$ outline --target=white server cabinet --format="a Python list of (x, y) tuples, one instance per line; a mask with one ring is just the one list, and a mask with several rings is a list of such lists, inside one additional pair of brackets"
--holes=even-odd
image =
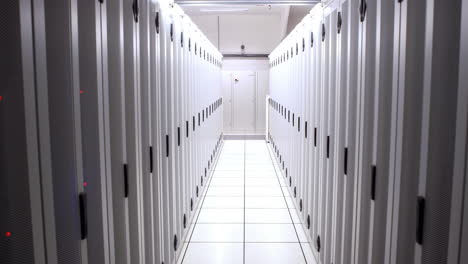
[[(462, 1), (452, 1), (448, 4), (435, 1), (430, 1), (422, 5), (416, 5), (409, 1), (404, 1), (396, 5), (395, 21), (398, 26), (395, 31), (399, 38), (395, 50), (395, 59), (398, 71), (393, 80), (393, 92), (398, 94), (398, 103), (394, 106), (393, 117), (396, 127), (392, 132), (396, 148), (392, 150), (392, 161), (393, 199), (391, 205), (393, 212), (391, 225), (388, 225), (389, 245), (389, 263), (405, 262), (412, 263), (443, 263), (447, 261), (448, 254), (452, 184), (453, 178), (453, 162), (455, 158), (455, 135), (457, 115), (458, 72), (459, 62), (461, 17)], [(423, 23), (416, 23), (422, 19)]]
[(109, 232), (113, 234), (114, 241), (112, 241), (114, 249), (114, 260), (116, 264), (126, 264), (130, 263), (130, 252), (128, 204), (129, 185), (127, 157), (126, 152), (127, 147), (125, 111), (126, 105), (125, 94), (124, 55), (124, 45), (123, 41), (124, 33), (123, 28), (124, 18), (123, 19), (124, 0), (118, 1), (104, 1), (107, 8), (107, 68), (109, 107), (109, 124), (110, 164), (110, 168), (112, 195), (112, 203), (108, 206), (111, 208), (113, 217), (113, 228), (109, 225)]
[(163, 156), (165, 153), (163, 147), (163, 141), (161, 135), (161, 128), (162, 124), (161, 115), (162, 108), (161, 99), (161, 74), (162, 70), (161, 59), (161, 36), (160, 21), (161, 11), (159, 1), (150, 5), (150, 22), (151, 26), (149, 30), (150, 34), (150, 90), (149, 94), (151, 99), (150, 108), (150, 140), (153, 151), (152, 159), (153, 169), (151, 177), (152, 192), (153, 230), (153, 242), (156, 247), (153, 255), (156, 263), (162, 263), (164, 259), (165, 248), (169, 245), (164, 244), (163, 207), (162, 200), (163, 202), (162, 169)]
[(128, 198), (127, 202), (128, 210), (129, 239), (130, 249), (130, 263), (143, 263), (145, 254), (144, 249), (144, 236), (148, 233), (144, 232), (142, 200), (142, 167), (141, 118), (141, 113), (139, 108), (141, 107), (141, 92), (139, 74), (139, 55), (140, 36), (139, 23), (141, 23), (140, 16), (140, 0), (124, 0), (123, 5), (123, 45), (125, 100), (125, 124), (126, 146), (126, 159), (128, 191)]
[[(34, 10), (34, 14), (40, 17), (43, 11), (44, 31), (39, 34), (38, 38), (43, 38), (45, 53), (43, 49), (45, 72), (46, 76), (42, 76), (43, 80), (47, 80), (47, 89), (43, 92), (48, 95), (47, 102), (43, 101), (42, 109), (48, 116), (40, 116), (38, 122), (44, 124), (49, 132), (42, 137), (43, 143), (50, 146), (50, 156), (43, 158), (50, 159), (51, 170), (50, 174), (52, 179), (50, 189), (43, 190), (43, 194), (53, 194), (53, 210), (46, 213), (54, 218), (46, 232), (52, 231), (51, 236), (55, 236), (52, 246), (56, 251), (48, 251), (47, 258), (58, 263), (87, 263), (88, 236), (87, 207), (89, 200), (84, 189), (83, 168), (80, 94), (81, 89), (79, 71), (79, 48), (78, 9), (76, 1), (58, 1), (48, 0), (43, 2), (42, 9)], [(40, 44), (36, 44), (39, 49)]]
[[(316, 7), (270, 55), (271, 73), (271, 89), (268, 136), (281, 168), (298, 203), (298, 208), (314, 243), (314, 252), (321, 263), (411, 263), (444, 263), (462, 260), (461, 242), (463, 194), (461, 179), (465, 177), (464, 139), (467, 135), (463, 123), (466, 118), (464, 90), (459, 82), (465, 80), (460, 75), (463, 70), (463, 41), (462, 4), (460, 0), (442, 4), (436, 1), (422, 3), (399, 1), (344, 0), (340, 1), (328, 1)], [(319, 44), (312, 47), (310, 58), (304, 60), (297, 48), (306, 39), (304, 30), (309, 25)], [(299, 117), (304, 117), (304, 127), (314, 132), (310, 142), (296, 134), (302, 124)], [(303, 91), (308, 86), (311, 91)]]
[(1, 201), (8, 213), (1, 220), (7, 231), (1, 242), (0, 261), (7, 263), (174, 263), (179, 255), (200, 196), (206, 185), (222, 141), (221, 55), (207, 40), (179, 7), (166, 1), (127, 0), (113, 1), (98, 0), (91, 1), (21, 0), (2, 9), (2, 16), (9, 25), (1, 30), (8, 39), (4, 48), (8, 86), (2, 86), (0, 96), (1, 122), (8, 125), (1, 129), (3, 150), (1, 156), (2, 168), (7, 168), (1, 183), (5, 187)]
[(468, 172), (467, 167), (468, 163), (467, 156), (467, 140), (468, 132), (467, 128), (468, 100), (467, 96), (468, 88), (468, 54), (467, 50), (468, 46), (468, 5), (462, 2), (461, 13), (460, 46), (458, 95), (457, 96), (457, 111), (456, 134), (455, 153), (452, 188), (450, 233), (449, 242), (448, 263), (463, 263), (468, 261), (468, 235), (467, 231), (468, 225), (468, 199), (467, 184)]
[(351, 258), (353, 245), (354, 241), (352, 240), (353, 232), (354, 203), (355, 199), (354, 194), (354, 190), (356, 179), (356, 163), (357, 159), (355, 153), (357, 148), (356, 139), (357, 101), (358, 77), (358, 35), (358, 31), (360, 19), (358, 6), (359, 0), (348, 0), (342, 2), (342, 15), (345, 20), (343, 20), (343, 32), (347, 32), (348, 36), (346, 47), (347, 56), (342, 58), (347, 66), (346, 73), (341, 73), (346, 77), (345, 81), (346, 99), (345, 107), (346, 113), (344, 127), (344, 149), (346, 157), (346, 168), (344, 173), (343, 192), (343, 207), (342, 211), (343, 213), (341, 222), (342, 228), (341, 252), (338, 252), (339, 256), (336, 256), (338, 263), (344, 263)]
[[(393, 13), (394, 7), (392, 3), (377, 1), (360, 2), (363, 7), (360, 12), (359, 37), (360, 46), (359, 50), (358, 103), (358, 135), (357, 140), (358, 148), (355, 154), (357, 158), (356, 183), (356, 214), (354, 232), (353, 258), (355, 263), (379, 261), (383, 262), (385, 242), (386, 211), (388, 180), (389, 140), (391, 103), (393, 99), (391, 95), (391, 82), (393, 61), (388, 50), (392, 50), (393, 38)], [(373, 240), (376, 234), (379, 239)], [(378, 251), (376, 256), (374, 250)]]
[(151, 263), (155, 262), (155, 251), (157, 251), (157, 245), (154, 240), (154, 213), (152, 209), (154, 189), (152, 185), (154, 166), (153, 155), (154, 157), (154, 148), (150, 139), (151, 127), (151, 88), (150, 76), (153, 74), (150, 62), (150, 49), (153, 48), (150, 44), (150, 31), (154, 29), (154, 20), (151, 20), (154, 11), (152, 1), (139, 1), (138, 8), (138, 21), (139, 39), (137, 56), (139, 57), (138, 66), (138, 78), (140, 86), (139, 101), (138, 110), (140, 114), (140, 125), (141, 147), (139, 151), (141, 159), (141, 181), (142, 203), (141, 207), (142, 215), (142, 224), (144, 227), (144, 254), (143, 263)]
[(81, 140), (82, 146), (83, 174), (83, 187), (88, 201), (86, 210), (87, 222), (87, 254), (88, 263), (113, 263), (113, 248), (108, 244), (115, 240), (110, 235), (108, 227), (113, 225), (112, 220), (112, 198), (110, 171), (109, 117), (109, 107), (107, 65), (107, 48), (106, 5), (98, 1), (77, 1), (76, 11), (77, 15), (76, 25), (78, 30), (77, 42), (78, 66), (76, 70), (80, 88)]
[(174, 200), (173, 172), (170, 161), (170, 154), (173, 149), (170, 139), (170, 126), (169, 121), (170, 113), (167, 107), (172, 105), (169, 92), (171, 88), (171, 61), (172, 59), (170, 34), (171, 29), (171, 25), (167, 6), (160, 6), (159, 23), (161, 66), (161, 77), (160, 84), (161, 96), (160, 100), (161, 108), (161, 134), (160, 134), (163, 150), (161, 178), (162, 190), (162, 203), (163, 209), (162, 213), (163, 217), (162, 229), (164, 233), (162, 242), (164, 246), (163, 261), (169, 263), (174, 259), (173, 248), (172, 243), (174, 240), (175, 205)]
[(336, 77), (330, 80), (335, 82), (335, 110), (334, 131), (333, 158), (335, 162), (333, 173), (334, 182), (332, 195), (333, 197), (333, 210), (331, 218), (332, 224), (330, 252), (330, 261), (334, 263), (341, 263), (341, 255), (343, 235), (342, 218), (343, 220), (344, 196), (344, 183), (347, 172), (348, 163), (348, 151), (345, 146), (346, 104), (347, 97), (346, 84), (347, 70), (349, 66), (346, 62), (348, 49), (347, 44), (349, 36), (349, 29), (347, 26), (349, 14), (344, 2), (339, 2), (336, 8), (336, 14), (332, 20), (332, 27), (336, 27), (335, 33), (336, 35), (336, 66), (335, 64)]
[[(56, 251), (55, 242), (55, 230), (53, 210), (53, 201), (54, 195), (51, 191), (54, 179), (51, 175), (51, 149), (48, 143), (50, 139), (48, 124), (49, 113), (46, 108), (48, 102), (44, 31), (44, 12), (38, 12), (33, 16), (34, 7), (30, 1), (16, 1), (7, 3), (0, 13), (2, 24), (0, 31), (2, 38), (1, 48), (2, 66), (2, 78), (6, 84), (0, 86), (0, 142), (1, 146), (0, 157), (1, 172), (0, 183), (0, 204), (3, 209), (0, 225), (2, 229), (2, 238), (0, 242), (0, 262), (17, 264), (24, 263), (46, 263), (47, 258), (51, 263), (56, 263), (58, 259), (51, 254)], [(77, 238), (69, 245), (73, 252), (79, 252), (79, 238)], [(77, 186), (72, 183), (75, 179), (71, 176), (65, 179), (71, 182), (72, 194), (77, 194)], [(78, 210), (74, 207), (69, 209), (67, 213), (78, 214)], [(75, 236), (79, 237), (79, 229), (75, 229)], [(71, 165), (65, 167), (73, 170), (73, 159)], [(43, 6), (44, 2), (37, 2), (37, 6)], [(72, 263), (77, 263), (78, 255), (76, 259), (71, 259)], [(65, 137), (70, 130), (62, 131)], [(69, 203), (76, 202), (76, 196)], [(45, 118), (40, 122), (37, 117)], [(70, 236), (62, 240), (71, 239)]]

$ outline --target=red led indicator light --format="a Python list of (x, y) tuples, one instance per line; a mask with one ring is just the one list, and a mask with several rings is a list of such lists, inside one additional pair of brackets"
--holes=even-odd
[(83, 186), (87, 186), (88, 185), (86, 181), (85, 183), (84, 181)]
[(80, 90), (80, 94), (83, 94), (85, 92), (82, 90)]
[(7, 232), (5, 233), (6, 237), (10, 237), (11, 236), (11, 232)]
[(0, 96), (0, 101), (4, 100), (3, 99), (3, 96)]

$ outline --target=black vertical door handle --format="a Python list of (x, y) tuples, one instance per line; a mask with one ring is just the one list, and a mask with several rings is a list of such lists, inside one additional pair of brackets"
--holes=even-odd
[(425, 206), (425, 198), (421, 196), (418, 196), (417, 201), (417, 218), (416, 237), (416, 242), (421, 245), (423, 244), (423, 236), (424, 226)]
[(128, 170), (128, 165), (126, 164), (123, 165), (124, 175), (124, 197), (127, 198), (129, 193)]
[(360, 20), (362, 23), (365, 19), (367, 10), (367, 1), (365, 0), (361, 0), (360, 3), (359, 9), (360, 15)]
[(81, 239), (82, 240), (86, 239), (87, 237), (88, 230), (87, 225), (88, 227), (87, 220), (87, 204), (86, 193), (80, 193), (79, 196), (79, 201), (80, 219)]
[(153, 150), (152, 146), (149, 146), (149, 165), (150, 173), (154, 172), (153, 171)]
[(156, 12), (155, 21), (156, 33), (159, 34), (159, 12)]
[(132, 8), (134, 19), (135, 22), (138, 23), (139, 9), (138, 4), (138, 0), (134, 0), (132, 6)]

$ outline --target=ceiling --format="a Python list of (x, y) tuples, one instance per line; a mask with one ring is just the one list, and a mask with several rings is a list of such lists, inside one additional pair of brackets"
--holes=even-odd
[(302, 19), (311, 10), (314, 5), (305, 5), (263, 4), (264, 1), (252, 1), (259, 4), (232, 4), (232, 2), (241, 0), (224, 1), (223, 4), (206, 4), (210, 2), (205, 0), (203, 4), (181, 4), (180, 6), (187, 15), (190, 16), (200, 29), (217, 48), (222, 52), (228, 54), (240, 53), (243, 52), (240, 47), (245, 44), (245, 53), (269, 54), (273, 49)]
[(186, 14), (190, 16), (215, 15), (280, 15), (289, 7), (282, 5), (234, 5), (216, 5), (214, 6), (181, 6)]

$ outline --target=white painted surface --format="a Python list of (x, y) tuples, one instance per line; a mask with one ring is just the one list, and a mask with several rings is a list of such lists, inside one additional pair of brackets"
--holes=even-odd
[(278, 45), (281, 40), (280, 31), (280, 16), (262, 15), (254, 15), (256, 16), (245, 15), (241, 16), (233, 15), (220, 16), (220, 27), (221, 31), (220, 40), (220, 50), (223, 54), (228, 53), (240, 53), (241, 49), (240, 47), (243, 43), (245, 46), (245, 53), (255, 54), (257, 53), (268, 54)]
[[(269, 81), (269, 68), (268, 61), (263, 59), (228, 59), (223, 61), (223, 96), (225, 104), (224, 107), (224, 133), (229, 134), (264, 134), (266, 118), (265, 104), (265, 99), (268, 93)], [(239, 77), (239, 83), (236, 84), (234, 80), (236, 76)], [(251, 85), (249, 89), (247, 86), (241, 86), (245, 83)], [(254, 124), (247, 125), (252, 122)], [(254, 75), (249, 77), (248, 75)]]
[[(208, 38), (223, 54), (230, 53), (241, 54), (241, 44), (245, 45), (245, 53), (269, 54), (280, 42), (282, 38), (282, 18), (280, 14), (275, 13), (270, 15), (213, 15), (191, 16), (191, 18)], [(218, 26), (218, 18), (219, 20), (219, 29)]]
[(244, 133), (255, 130), (256, 116), (255, 110), (256, 94), (256, 76), (255, 72), (247, 71), (242, 71), (238, 72), (231, 72), (232, 102), (234, 107), (232, 113), (232, 128), (233, 132)]

